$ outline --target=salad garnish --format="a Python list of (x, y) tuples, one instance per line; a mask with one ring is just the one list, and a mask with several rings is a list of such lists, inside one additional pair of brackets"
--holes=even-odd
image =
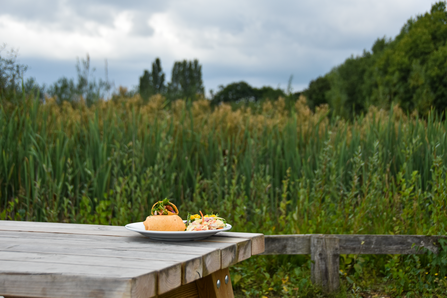
[(186, 231), (198, 231), (217, 230), (222, 229), (224, 228), (226, 224), (226, 220), (223, 218), (213, 214), (207, 215), (209, 214), (203, 215), (202, 211), (199, 211), (200, 215), (199, 214), (191, 215), (188, 214), (187, 225)]
[(151, 212), (152, 215), (178, 215), (179, 213), (177, 207), (166, 198), (164, 200), (156, 202), (152, 207)]

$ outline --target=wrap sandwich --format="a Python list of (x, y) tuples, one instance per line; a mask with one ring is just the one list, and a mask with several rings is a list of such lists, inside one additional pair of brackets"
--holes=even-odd
[(153, 231), (185, 231), (186, 226), (183, 221), (178, 215), (178, 208), (172, 203), (167, 199), (162, 200), (155, 203), (152, 207), (150, 216), (148, 216), (144, 222), (145, 229)]

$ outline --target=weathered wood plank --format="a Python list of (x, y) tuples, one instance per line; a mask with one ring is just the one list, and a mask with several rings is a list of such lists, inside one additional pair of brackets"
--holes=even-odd
[(302, 234), (296, 234), (292, 235), (265, 235), (265, 250), (261, 255), (275, 255), (282, 254), (286, 255), (305, 254), (310, 254), (310, 240), (311, 234)]
[[(124, 268), (112, 266), (85, 266), (81, 264), (68, 264), (46, 263), (36, 262), (28, 260), (27, 261), (13, 260), (0, 260), (0, 274), (39, 274), (39, 272), (42, 274), (70, 275), (91, 276), (95, 276), (113, 278), (134, 278), (146, 274), (153, 273), (156, 277), (157, 272), (156, 270), (152, 270), (145, 268)], [(173, 268), (175, 269), (180, 272), (179, 268)]]
[[(210, 275), (264, 250), (263, 234), (230, 233), (220, 236), (215, 236), (202, 241), (180, 242), (165, 242), (155, 241), (137, 234), (119, 226), (78, 225), (70, 224), (0, 221), (0, 269), (6, 267), (14, 267), (14, 272), (4, 272), (0, 270), (0, 275), (16, 274), (22, 276), (34, 276), (38, 275), (49, 276), (69, 276), (107, 278), (125, 280), (130, 280), (130, 293), (137, 297), (149, 297), (147, 293), (153, 290), (155, 295), (161, 295), (173, 289)], [(98, 291), (92, 293), (100, 297), (114, 297), (109, 293)], [(47, 281), (34, 278), (36, 287), (42, 287)], [(119, 297), (127, 297), (129, 290), (127, 292)], [(86, 296), (85, 290), (78, 296)], [(28, 295), (25, 293), (11, 295)]]
[(156, 294), (154, 285), (155, 281), (151, 274), (143, 275), (135, 279), (123, 279), (95, 276), (62, 275), (36, 274), (19, 274), (9, 275), (0, 273), (0, 295), (19, 297), (55, 297), (78, 298), (92, 297), (111, 298), (136, 297), (141, 298), (154, 297)]
[(329, 235), (313, 235), (310, 240), (311, 244), (311, 258), (312, 262), (311, 269), (311, 279), (314, 284), (322, 287), (325, 292), (333, 292), (339, 289), (339, 256), (340, 258), (339, 249), (339, 238)]
[[(188, 261), (197, 258), (201, 254), (184, 254), (180, 253), (154, 252), (142, 250), (130, 250), (126, 248), (107, 248), (97, 247), (88, 243), (79, 243), (67, 241), (67, 246), (58, 245), (54, 243), (43, 240), (34, 240), (31, 244), (29, 240), (23, 239), (7, 239), (7, 241), (0, 242), (0, 251), (34, 252), (44, 253), (65, 254), (84, 256), (124, 257), (136, 259), (155, 260), (170, 263), (174, 263)], [(218, 253), (218, 250), (213, 251)]]
[(343, 254), (421, 254), (425, 252), (423, 250), (419, 250), (413, 246), (424, 247), (435, 253), (439, 250), (436, 244), (439, 236), (402, 235), (333, 235), (340, 239), (340, 253)]
[[(199, 271), (202, 277), (210, 274), (222, 268), (226, 268), (237, 261), (236, 255), (237, 251), (235, 243), (206, 242), (196, 241), (185, 243), (166, 243), (153, 241), (144, 237), (134, 237), (130, 238), (126, 237), (121, 238), (101, 236), (93, 236), (71, 235), (68, 241), (66, 236), (57, 234), (37, 233), (21, 232), (17, 233), (0, 231), (0, 243), (10, 243), (16, 245), (30, 242), (30, 238), (34, 243), (47, 243), (50, 241), (52, 246), (57, 247), (81, 247), (94, 250), (101, 249), (109, 250), (112, 248), (116, 251), (142, 252), (165, 259), (165, 257), (172, 256), (172, 260), (182, 261), (196, 257), (202, 257), (202, 263), (203, 267), (202, 272)], [(186, 277), (192, 272), (198, 271), (185, 267)], [(188, 282), (192, 279), (188, 278), (184, 282)]]
[[(54, 274), (66, 272), (66, 266), (82, 266), (83, 273), (79, 270), (77, 274), (82, 274), (88, 275), (92, 272), (97, 272), (97, 274), (105, 274), (109, 271), (128, 272), (135, 272), (133, 278), (151, 272), (158, 272), (158, 287), (159, 291), (165, 292), (181, 285), (183, 272), (182, 263), (167, 263), (159, 261), (123, 258), (115, 257), (115, 258), (96, 256), (88, 256), (66, 255), (37, 253), (0, 251), (0, 261), (9, 262), (9, 269), (0, 269), (1, 272), (12, 274), (19, 273), (29, 273), (29, 268), (35, 269), (34, 274), (42, 273), (42, 272)], [(20, 265), (24, 262), (28, 263), (25, 267)], [(199, 278), (193, 278), (194, 281)]]
[[(35, 248), (39, 247), (38, 244), (47, 244), (52, 247), (52, 251), (61, 253), (67, 247), (72, 247), (76, 251), (87, 251), (94, 255), (103, 253), (116, 255), (126, 251), (124, 254), (128, 255), (132, 253), (136, 253), (140, 255), (145, 253), (153, 259), (158, 258), (162, 260), (169, 260), (172, 255), (171, 261), (182, 261), (183, 265), (182, 270), (182, 285), (197, 279), (208, 275), (222, 268), (225, 268), (237, 262), (237, 247), (230, 238), (228, 242), (208, 242), (170, 243), (161, 243), (142, 237), (137, 236), (132, 238), (126, 237), (121, 238), (100, 236), (71, 235), (68, 241), (66, 236), (58, 234), (19, 232), (21, 237), (15, 237), (18, 233), (1, 231), (0, 234), (0, 247), (11, 249), (11, 246), (20, 247), (31, 241), (36, 245)], [(241, 255), (240, 260), (244, 258), (243, 250), (241, 249)], [(198, 257), (202, 257), (201, 261), (195, 258)], [(244, 242), (241, 238), (238, 242)]]
[[(203, 239), (202, 243), (206, 243), (209, 247), (213, 247), (219, 249), (220, 253), (219, 255), (220, 257), (220, 269), (226, 268), (238, 262), (238, 256), (237, 243), (226, 242), (208, 241), (204, 241)], [(217, 264), (211, 266), (217, 267)]]
[(33, 244), (29, 244), (22, 239), (14, 239), (11, 241), (0, 243), (0, 258), (4, 258), (7, 254), (4, 252), (38, 253), (44, 256), (49, 255), (70, 255), (82, 258), (86, 260), (93, 258), (98, 260), (102, 260), (106, 257), (118, 260), (122, 260), (127, 263), (142, 266), (146, 264), (157, 266), (182, 263), (182, 284), (188, 283), (203, 277), (203, 260), (209, 261), (210, 257), (215, 262), (220, 263), (220, 258), (218, 250), (202, 255), (196, 255), (177, 253), (174, 254), (163, 252), (131, 251), (127, 249), (122, 249), (118, 250), (109, 248), (105, 249), (101, 248), (89, 247), (88, 243), (82, 244), (78, 243), (74, 245), (66, 243), (67, 246), (59, 246), (52, 243), (44, 242), (33, 242)]
[(50, 230), (53, 228), (73, 229), (76, 230), (112, 230), (118, 228), (123, 228), (123, 226), (102, 225), (86, 224), (67, 223), (49, 222), (22, 221), (4, 220), (0, 220), (0, 226), (31, 227), (44, 227), (48, 229), (46, 230)]
[(223, 243), (232, 243), (236, 244), (237, 249), (236, 254), (236, 258), (237, 262), (240, 262), (251, 257), (251, 241), (247, 239), (242, 238), (224, 237), (213, 237), (215, 236), (203, 240), (204, 242)]
[(181, 242), (165, 242), (155, 241), (145, 237), (136, 236), (130, 237), (116, 237), (102, 236), (80, 235), (71, 235), (68, 239), (66, 235), (46, 233), (28, 232), (8, 232), (0, 231), (0, 242), (7, 238), (28, 239), (43, 239), (64, 245), (65, 242), (69, 241), (81, 243), (88, 243), (97, 247), (108, 248), (112, 247), (117, 248), (137, 249), (142, 248), (148, 251), (157, 251), (171, 253), (198, 254), (208, 253), (220, 248), (224, 249), (229, 245), (225, 243), (216, 243), (212, 244), (208, 242), (199, 241)]
[(94, 225), (80, 224), (57, 223), (37, 222), (15, 221), (0, 220), (0, 231), (15, 231), (30, 232), (53, 233), (71, 234), (94, 235), (114, 236), (119, 237), (131, 236), (135, 234), (135, 232), (130, 231), (121, 226)]
[(206, 276), (221, 269), (222, 265), (223, 264), (221, 255), (229, 251), (229, 248), (226, 248), (223, 253), (220, 249), (218, 249), (214, 250), (214, 251), (203, 256), (202, 262), (203, 266), (202, 273), (202, 277)]
[[(182, 284), (182, 279), (185, 281), (189, 280), (193, 281), (199, 279), (198, 274), (191, 268), (196, 268), (196, 270), (201, 272), (201, 259), (197, 258), (191, 262), (177, 263), (171, 263), (159, 261), (118, 257), (90, 256), (69, 255), (46, 253), (14, 252), (6, 251), (0, 251), (0, 260), (12, 262), (10, 272), (16, 272), (15, 265), (24, 261), (39, 264), (48, 270), (55, 267), (55, 270), (62, 270), (67, 265), (76, 265), (83, 266), (87, 271), (90, 268), (102, 268), (102, 271), (131, 269), (144, 270), (138, 275), (151, 271), (158, 271), (158, 288), (167, 291), (171, 290), (173, 285)], [(187, 267), (191, 272), (185, 271)], [(192, 264), (194, 262), (200, 265)]]
[(155, 288), (155, 284), (157, 283), (157, 280), (153, 280), (152, 277), (147, 274), (145, 274), (132, 279), (131, 297), (145, 298), (149, 298), (155, 295), (157, 291)]
[(254, 255), (260, 254), (264, 252), (265, 250), (265, 243), (264, 234), (256, 233), (252, 233), (230, 232), (222, 232), (217, 234), (216, 233), (215, 237), (224, 237), (239, 238), (250, 239), (251, 241), (251, 245), (252, 249), (251, 254)]
[(16, 251), (0, 251), (0, 260), (11, 261), (29, 261), (41, 263), (56, 264), (69, 264), (90, 266), (113, 267), (123, 268), (146, 269), (150, 271), (159, 271), (168, 270), (170, 273), (175, 268), (180, 271), (181, 265), (179, 262), (165, 262), (162, 260), (152, 260), (124, 257), (110, 257), (97, 255), (93, 256), (85, 255), (60, 254), (54, 253), (30, 252)]
[[(438, 248), (436, 244), (440, 236), (401, 235), (348, 235), (334, 234), (333, 236), (340, 239), (340, 254), (421, 254), (424, 250), (418, 250), (417, 247), (424, 247), (433, 252), (437, 252)], [(310, 254), (310, 241), (311, 235), (265, 235), (265, 243), (266, 249), (263, 255), (272, 255), (283, 254), (287, 255), (302, 254)]]

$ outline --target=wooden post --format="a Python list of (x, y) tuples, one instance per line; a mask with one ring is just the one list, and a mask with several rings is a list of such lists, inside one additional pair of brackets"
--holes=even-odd
[(324, 291), (329, 292), (334, 292), (339, 290), (340, 283), (339, 278), (339, 240), (337, 237), (325, 235), (312, 235), (310, 244), (312, 265), (311, 266), (311, 279), (314, 284), (321, 286)]

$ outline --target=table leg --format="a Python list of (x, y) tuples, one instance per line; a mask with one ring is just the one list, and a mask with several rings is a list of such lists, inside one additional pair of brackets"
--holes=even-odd
[(234, 296), (231, 281), (230, 274), (228, 268), (225, 268), (211, 274), (201, 279), (196, 281), (198, 292), (200, 298), (233, 298)]
[(211, 274), (201, 279), (196, 281), (189, 284), (184, 285), (176, 289), (164, 294), (157, 296), (160, 298), (234, 298), (230, 275), (228, 268), (225, 268)]

